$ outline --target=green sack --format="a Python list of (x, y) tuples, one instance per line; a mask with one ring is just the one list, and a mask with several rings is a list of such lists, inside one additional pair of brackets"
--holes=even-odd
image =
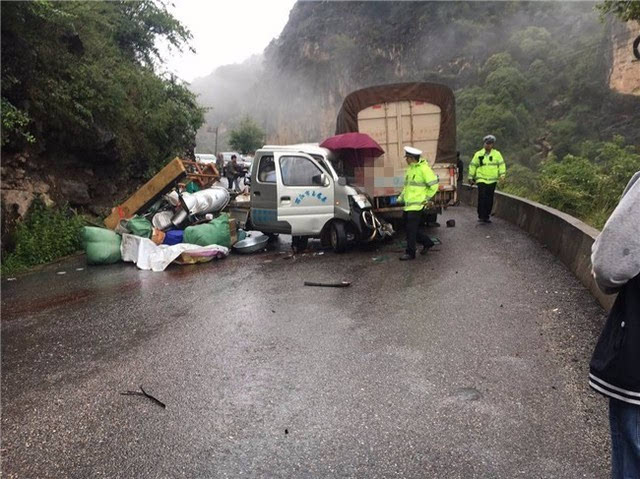
[(185, 190), (189, 193), (194, 193), (200, 191), (200, 187), (195, 183), (192, 181), (186, 185), (186, 186)]
[(83, 227), (81, 233), (81, 238), (87, 258), (87, 263), (96, 265), (105, 264), (111, 264), (121, 261), (121, 250), (120, 252), (121, 237), (113, 231), (104, 228), (90, 227)]
[(149, 239), (151, 236), (153, 231), (153, 227), (150, 221), (143, 217), (135, 216), (127, 222), (126, 228), (134, 235)]
[(231, 240), (229, 226), (229, 215), (225, 213), (208, 223), (188, 227), (184, 230), (183, 243), (193, 244), (201, 246), (217, 245), (229, 248), (231, 245)]

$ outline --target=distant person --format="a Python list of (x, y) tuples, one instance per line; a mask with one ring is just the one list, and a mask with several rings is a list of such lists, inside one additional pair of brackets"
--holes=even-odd
[(621, 199), (592, 246), (592, 273), (599, 288), (606, 294), (618, 294), (596, 346), (590, 364), (589, 384), (593, 389), (609, 398), (609, 416), (611, 440), (612, 479), (640, 478), (640, 170), (632, 178), (625, 189)]
[(224, 158), (221, 152), (216, 155), (216, 159), (215, 163), (218, 174), (222, 177), (224, 174)]
[(460, 157), (460, 152), (458, 151), (456, 152), (457, 158), (456, 164), (458, 172), (457, 177), (457, 181), (458, 189), (461, 185), (463, 180), (463, 172), (464, 166), (463, 162)]
[(424, 255), (434, 244), (430, 238), (419, 230), (423, 219), (424, 209), (427, 203), (438, 191), (438, 178), (430, 167), (425, 159), (421, 157), (422, 151), (412, 147), (404, 147), (406, 161), (409, 166), (405, 175), (404, 188), (396, 201), (404, 203), (404, 211), (407, 245), (405, 254), (399, 258), (403, 261), (415, 259), (417, 242), (422, 244), (423, 248), (420, 254)]
[(469, 180), (470, 184), (478, 183), (478, 204), (477, 209), (479, 222), (487, 223), (491, 223), (490, 217), (493, 206), (494, 194), (496, 186), (498, 180), (504, 178), (506, 174), (506, 166), (503, 158), (500, 152), (493, 148), (496, 141), (496, 137), (492, 135), (488, 135), (483, 138), (484, 147), (475, 153), (469, 165)]
[(237, 156), (234, 154), (232, 154), (230, 163), (227, 166), (227, 176), (229, 187), (229, 189), (233, 190), (236, 179), (240, 176), (240, 167), (237, 162)]

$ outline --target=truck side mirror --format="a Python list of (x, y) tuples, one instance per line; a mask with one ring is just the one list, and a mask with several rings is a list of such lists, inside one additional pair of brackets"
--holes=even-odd
[(316, 185), (320, 185), (324, 187), (329, 186), (329, 181), (327, 177), (323, 172), (322, 174), (316, 175), (312, 177), (312, 184)]

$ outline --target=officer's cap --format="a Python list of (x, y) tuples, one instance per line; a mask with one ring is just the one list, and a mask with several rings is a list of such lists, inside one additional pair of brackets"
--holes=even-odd
[(483, 138), (483, 142), (486, 143), (492, 144), (496, 142), (496, 137), (493, 135), (488, 135)]
[(422, 153), (422, 151), (412, 147), (406, 146), (404, 147), (405, 155), (409, 155), (417, 157), (420, 157)]

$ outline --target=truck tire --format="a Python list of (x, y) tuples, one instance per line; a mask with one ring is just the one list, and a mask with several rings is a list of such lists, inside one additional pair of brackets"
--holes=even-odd
[(344, 223), (340, 221), (335, 221), (331, 224), (330, 231), (330, 239), (331, 245), (335, 253), (342, 253), (346, 250), (347, 244), (347, 237)]
[(297, 254), (304, 252), (307, 248), (308, 244), (308, 239), (310, 239), (306, 236), (292, 236), (292, 248), (294, 253)]

